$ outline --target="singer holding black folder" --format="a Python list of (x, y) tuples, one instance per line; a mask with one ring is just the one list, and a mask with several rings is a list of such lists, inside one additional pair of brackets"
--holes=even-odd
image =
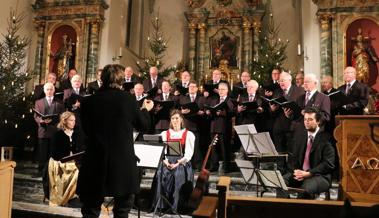
[(54, 134), (52, 146), (52, 158), (50, 158), (48, 170), (49, 180), (49, 195), (50, 205), (56, 205), (63, 206), (70, 202), (69, 201), (75, 197), (75, 194), (79, 170), (74, 160), (65, 163), (61, 163), (60, 160), (65, 157), (75, 154), (81, 151), (81, 146), (79, 142), (80, 135), (79, 131), (75, 130), (76, 119), (74, 113), (67, 111), (60, 115), (60, 121), (57, 126), (59, 130)]
[(102, 204), (105, 196), (114, 197), (114, 204), (113, 211), (114, 217), (127, 217), (134, 201), (134, 194), (139, 193), (139, 172), (137, 166), (137, 158), (135, 155), (133, 144), (133, 127), (138, 131), (147, 130), (150, 124), (150, 119), (148, 111), (152, 109), (153, 105), (153, 101), (149, 100), (145, 100), (141, 109), (137, 107), (136, 101), (129, 93), (122, 91), (122, 85), (124, 81), (124, 77), (123, 66), (116, 64), (104, 66), (101, 78), (103, 85), (97, 93), (83, 100), (81, 106), (82, 124), (85, 132), (89, 138), (89, 142), (82, 160), (79, 175), (77, 191), (83, 204), (81, 212), (85, 218), (99, 216)]

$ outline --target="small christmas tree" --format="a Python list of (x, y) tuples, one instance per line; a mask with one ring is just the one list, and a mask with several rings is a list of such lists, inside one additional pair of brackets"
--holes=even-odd
[(137, 63), (138, 70), (141, 74), (141, 78), (146, 79), (149, 75), (149, 68), (153, 66), (157, 67), (160, 75), (164, 77), (168, 76), (171, 72), (175, 71), (175, 67), (163, 67), (164, 65), (163, 59), (165, 55), (166, 49), (167, 51), (168, 40), (165, 39), (161, 30), (162, 25), (158, 16), (151, 20), (153, 31), (152, 35), (147, 38), (149, 44), (149, 48), (152, 54), (151, 56), (144, 57), (142, 63), (139, 61), (135, 62)]
[(251, 66), (252, 77), (256, 80), (261, 84), (266, 81), (270, 78), (271, 72), (274, 68), (280, 68), (287, 57), (285, 51), (289, 42), (289, 40), (284, 41), (279, 38), (278, 35), (280, 28), (280, 26), (275, 27), (272, 13), (270, 13), (268, 19), (267, 28), (263, 28), (267, 31), (260, 31), (259, 39), (260, 45), (259, 43), (258, 51), (252, 61)]
[(25, 120), (26, 119), (31, 116), (30, 109), (31, 104), (30, 97), (25, 97), (25, 84), (31, 77), (26, 68), (24, 62), (26, 55), (26, 48), (30, 41), (25, 37), (18, 35), (18, 33), (21, 27), (24, 17), (23, 15), (19, 15), (13, 10), (11, 10), (8, 20), (8, 26), (6, 32), (2, 34), (3, 38), (0, 42), (0, 122), (0, 128), (2, 131), (1, 141), (3, 142), (5, 137), (9, 136), (6, 132), (10, 129), (20, 129)]

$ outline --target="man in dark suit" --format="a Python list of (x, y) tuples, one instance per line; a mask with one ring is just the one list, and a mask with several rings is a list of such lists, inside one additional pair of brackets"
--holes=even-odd
[(65, 105), (65, 107), (70, 111), (79, 113), (78, 112), (80, 107), (80, 103), (82, 96), (84, 96), (86, 94), (84, 89), (82, 85), (82, 80), (80, 76), (78, 75), (76, 75), (72, 77), (71, 82), (71, 88), (67, 89), (64, 90), (64, 94), (63, 101)]
[[(271, 116), (273, 116), (274, 120), (273, 128), (272, 133), (273, 131), (273, 141), (276, 147), (279, 152), (285, 152), (289, 151), (289, 147), (291, 144), (293, 132), (292, 125), (292, 120), (288, 118), (285, 114), (288, 109), (282, 108), (279, 105), (270, 103), (269, 107), (271, 112)], [(295, 85), (292, 85), (292, 76), (286, 72), (282, 72), (280, 75), (280, 93), (274, 98), (283, 96), (289, 101), (295, 101), (304, 93), (304, 89)]]
[(329, 75), (325, 75), (322, 77), (321, 84), (321, 89), (324, 94), (329, 95), (329, 94), (334, 92), (338, 90), (333, 87), (333, 77)]
[(232, 118), (235, 114), (236, 109), (233, 103), (228, 95), (229, 88), (228, 84), (221, 82), (218, 86), (218, 91), (219, 97), (215, 97), (207, 99), (207, 105), (214, 106), (223, 102), (225, 102), (225, 107), (212, 113), (209, 109), (206, 109), (206, 113), (210, 119), (210, 131), (213, 138), (217, 133), (219, 136), (219, 140), (217, 144), (214, 148), (210, 158), (211, 158), (211, 171), (217, 171), (219, 167), (220, 156), (223, 161), (223, 167), (225, 172), (230, 171), (231, 145), (232, 122)]
[(74, 68), (69, 70), (67, 78), (64, 78), (66, 79), (60, 81), (60, 86), (58, 87), (62, 90), (68, 89), (72, 87), (71, 84), (71, 80), (74, 75), (77, 75), (77, 70)]
[(124, 72), (125, 77), (125, 81), (123, 82), (133, 82), (135, 85), (135, 83), (139, 83), (141, 82), (139, 77), (138, 76), (134, 74), (134, 71), (132, 67), (128, 66), (129, 67), (126, 67)]
[[(169, 129), (170, 121), (169, 113), (172, 108), (165, 108), (160, 105), (157, 103), (154, 109), (155, 115), (155, 133), (160, 133), (165, 130)], [(179, 97), (174, 95), (170, 93), (171, 89), (171, 85), (168, 81), (164, 80), (162, 83), (162, 93), (154, 98), (154, 101), (174, 101), (174, 107), (176, 107), (176, 105), (179, 99)]]
[[(259, 87), (259, 86), (258, 82), (254, 80), (249, 80), (246, 85), (247, 89), (247, 95), (243, 95), (239, 97), (239, 104), (237, 107), (237, 113), (236, 122), (238, 125), (249, 124), (255, 124), (255, 126), (258, 132), (262, 132), (263, 127), (259, 126), (264, 124), (261, 122), (255, 122), (257, 118), (261, 121), (263, 121), (264, 120), (259, 119), (259, 117), (263, 111), (262, 104), (262, 100), (259, 96), (258, 92), (257, 91)], [(245, 102), (257, 102), (258, 106), (257, 110), (246, 110), (247, 108), (240, 103), (244, 103)]]
[(101, 81), (101, 75), (102, 69), (98, 69), (96, 76), (96, 81), (95, 81), (88, 83), (87, 92), (89, 94), (95, 94), (95, 92), (97, 92), (101, 86), (102, 82)]
[[(51, 156), (52, 143), (52, 139), (57, 130), (56, 126), (59, 121), (59, 115), (64, 112), (64, 107), (62, 103), (54, 97), (55, 86), (51, 83), (47, 82), (44, 86), (45, 97), (36, 101), (34, 107), (37, 112), (34, 115), (34, 119), (38, 126), (38, 168), (39, 172), (42, 176), (43, 182), (43, 189), (45, 198), (49, 199), (49, 188), (47, 176), (47, 166), (48, 161)], [(44, 115), (56, 115), (47, 119), (42, 117), (41, 114)]]
[[(191, 111), (189, 108), (180, 108), (184, 118), (184, 124), (187, 129), (194, 133), (195, 137), (195, 142), (193, 158), (191, 159), (192, 165), (194, 169), (200, 169), (202, 163), (203, 157), (205, 154), (204, 149), (201, 149), (199, 145), (200, 139), (203, 134), (201, 134), (201, 120), (205, 120), (205, 114), (204, 110), (205, 98), (198, 93), (198, 89), (197, 85), (195, 81), (190, 81), (188, 86), (189, 90), (188, 95), (181, 95), (179, 101), (179, 105), (183, 105), (194, 101), (197, 105), (199, 110), (197, 111)], [(204, 133), (209, 135), (209, 132)]]
[[(233, 89), (231, 95), (232, 98), (237, 99), (239, 95), (246, 95), (246, 90), (248, 81), (250, 81), (250, 73), (246, 71), (245, 71), (241, 73), (240, 77), (240, 81), (238, 83), (234, 84)], [(240, 90), (245, 90), (241, 93), (240, 94)], [(235, 88), (238, 87), (240, 88)]]
[(134, 86), (134, 92), (133, 96), (134, 96), (137, 103), (137, 105), (139, 108), (142, 107), (143, 101), (145, 95), (144, 94), (144, 89), (142, 84), (140, 83), (136, 83)]
[[(45, 97), (44, 88), (44, 84), (38, 84), (40, 85), (36, 85), (34, 90), (33, 99), (35, 101)], [(46, 83), (48, 82), (53, 84), (55, 87), (56, 83), (56, 74), (51, 72), (47, 75)], [(61, 90), (56, 87), (55, 88), (55, 93), (59, 92)]]
[(101, 80), (103, 81), (103, 85), (97, 93), (83, 100), (81, 109), (82, 123), (83, 128), (88, 136), (90, 141), (82, 161), (82, 165), (79, 174), (77, 192), (83, 204), (81, 211), (84, 217), (98, 217), (100, 214), (101, 206), (105, 196), (113, 196), (115, 201), (113, 209), (114, 217), (127, 217), (134, 200), (134, 194), (139, 193), (139, 180), (137, 164), (138, 157), (135, 156), (133, 144), (133, 128), (143, 131), (149, 127), (149, 115), (148, 111), (153, 107), (152, 101), (146, 101), (142, 109), (137, 108), (136, 102), (130, 94), (122, 91), (122, 84), (124, 80), (124, 75), (122, 66), (118, 65), (106, 65), (103, 70)]
[(186, 88), (188, 89), (191, 78), (191, 74), (187, 71), (183, 71), (181, 74), (181, 80), (179, 80), (175, 81), (174, 86), (174, 95), (178, 96), (179, 95), (183, 95), (183, 96), (187, 94), (188, 93), (181, 93), (179, 88), (178, 87)]
[[(149, 72), (150, 76), (146, 79), (143, 82), (144, 89), (146, 92), (153, 88), (154, 87), (158, 87), (158, 91), (157, 94), (161, 94), (162, 90), (161, 91), (162, 86), (163, 78), (158, 75), (158, 68), (153, 66), (154, 67), (150, 67)], [(156, 96), (151, 96), (154, 97)]]
[[(322, 115), (316, 108), (307, 108), (304, 112), (304, 123), (305, 129), (299, 129), (295, 134), (294, 152), (288, 163), (288, 171), (283, 177), (287, 186), (294, 187), (299, 187), (306, 192), (299, 194), (299, 198), (308, 198), (306, 199), (314, 198), (314, 194), (315, 194), (327, 191), (331, 185), (331, 174), (334, 168), (335, 157), (334, 150), (329, 141), (329, 135), (321, 130), (319, 126)], [(277, 193), (278, 197), (289, 197), (288, 193), (283, 195), (283, 191), (279, 190)]]
[[(212, 80), (206, 82), (205, 84), (212, 84), (217, 86), (215, 87), (217, 87), (219, 83), (226, 83), (228, 86), (228, 90), (230, 89), (229, 87), (229, 83), (227, 81), (220, 79), (222, 78), (222, 74), (220, 70), (217, 69), (212, 72)], [(206, 89), (203, 93), (204, 97), (219, 97), (218, 90), (219, 89), (215, 88), (210, 92), (209, 93)]]
[(344, 71), (344, 75), (343, 75), (345, 83), (345, 84), (339, 87), (338, 90), (345, 94), (349, 99), (350, 101), (348, 104), (344, 105), (338, 109), (340, 114), (347, 115), (362, 115), (364, 108), (368, 105), (369, 88), (368, 86), (356, 80), (356, 69), (353, 67), (346, 67)]
[[(304, 78), (304, 83), (303, 85), (305, 93), (299, 96), (299, 97), (296, 102), (303, 110), (307, 108), (312, 107), (319, 109), (322, 115), (322, 121), (321, 125), (322, 125), (330, 120), (330, 100), (328, 96), (322, 93), (317, 90), (318, 80), (315, 74), (306, 74)], [(302, 114), (297, 118), (301, 120), (297, 121), (301, 124), (302, 127), (303, 123), (303, 116)]]

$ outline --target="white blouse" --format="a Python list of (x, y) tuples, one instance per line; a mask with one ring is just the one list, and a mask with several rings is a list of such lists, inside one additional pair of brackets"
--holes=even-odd
[[(194, 152), (195, 136), (192, 132), (188, 130), (186, 138), (184, 156), (180, 161), (181, 162), (185, 163), (184, 164), (191, 160), (192, 157)], [(186, 129), (183, 129), (179, 131), (175, 131), (171, 129), (167, 130), (170, 131), (170, 135), (171, 139), (181, 139), (182, 135), (185, 130)], [(167, 131), (163, 131), (161, 134), (162, 140), (163, 142), (167, 141)]]

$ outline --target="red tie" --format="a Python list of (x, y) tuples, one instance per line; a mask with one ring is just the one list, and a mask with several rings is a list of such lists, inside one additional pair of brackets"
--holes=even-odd
[(311, 135), (308, 136), (308, 141), (306, 150), (303, 163), (303, 170), (307, 171), (308, 169), (309, 171), (310, 167), (309, 157), (313, 142), (313, 136)]

